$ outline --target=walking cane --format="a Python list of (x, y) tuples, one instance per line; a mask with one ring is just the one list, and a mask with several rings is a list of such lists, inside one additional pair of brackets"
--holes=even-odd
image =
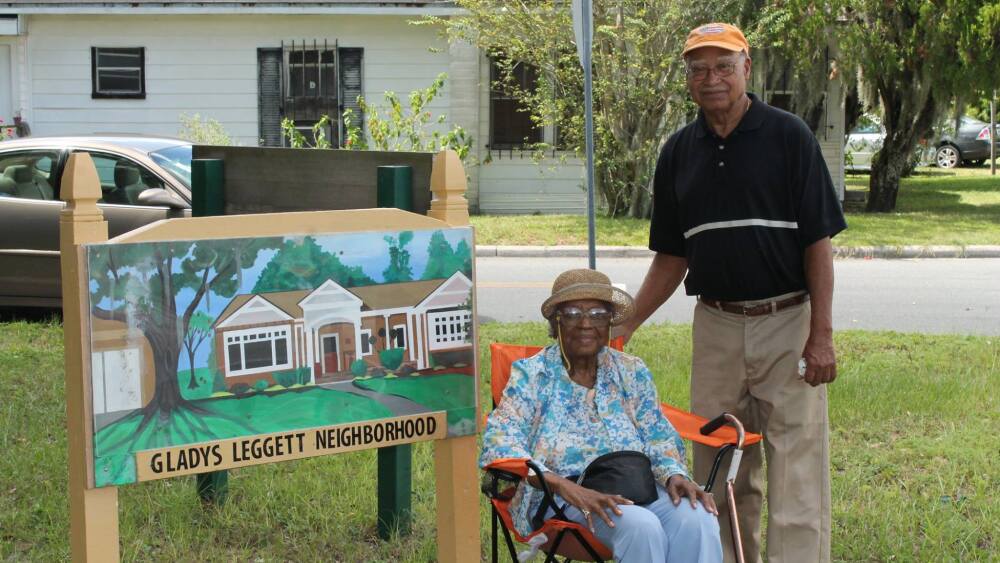
[(710, 435), (723, 425), (727, 423), (735, 428), (737, 435), (736, 444), (727, 444), (720, 448), (716, 456), (704, 490), (710, 493), (722, 459), (730, 449), (733, 453), (726, 481), (726, 494), (729, 513), (734, 551), (737, 563), (745, 563), (734, 493), (734, 484), (742, 456), (745, 437), (745, 432), (742, 424), (737, 417), (728, 413), (723, 413), (700, 428), (701, 435)]

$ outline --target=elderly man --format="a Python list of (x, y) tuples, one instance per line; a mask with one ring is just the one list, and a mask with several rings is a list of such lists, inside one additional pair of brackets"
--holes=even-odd
[[(627, 337), (672, 294), (683, 279), (687, 294), (699, 296), (693, 324), (692, 411), (710, 417), (727, 410), (747, 422), (748, 428), (765, 435), (768, 513), (767, 550), (769, 560), (802, 563), (830, 560), (830, 496), (827, 397), (825, 385), (837, 377), (831, 318), (833, 280), (831, 237), (847, 227), (830, 176), (813, 133), (798, 117), (767, 105), (745, 89), (752, 69), (748, 43), (740, 30), (730, 24), (711, 23), (692, 30), (683, 49), (689, 93), (700, 109), (697, 119), (670, 137), (656, 163), (654, 205), (649, 246), (656, 254), (638, 294), (635, 317), (623, 328)], [(763, 493), (761, 448), (747, 449), (736, 484), (743, 546), (748, 561), (760, 561), (760, 521)], [(695, 447), (695, 472), (702, 481), (710, 469), (712, 451)], [(719, 516), (723, 534), (730, 534), (727, 515)]]

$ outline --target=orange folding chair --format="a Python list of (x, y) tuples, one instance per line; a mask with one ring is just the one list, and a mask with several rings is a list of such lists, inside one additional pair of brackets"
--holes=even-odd
[[(544, 522), (542, 527), (523, 537), (514, 527), (509, 508), (518, 482), (527, 478), (529, 467), (535, 465), (528, 459), (504, 459), (493, 463), (485, 468), (486, 476), (482, 489), (490, 501), (492, 509), (491, 527), (492, 537), (491, 553), (493, 563), (498, 563), (498, 527), (501, 527), (512, 562), (518, 561), (514, 541), (534, 545), (547, 554), (546, 563), (558, 561), (557, 557), (563, 557), (565, 561), (603, 561), (612, 559), (612, 552), (592, 535), (586, 527), (568, 520), (557, 507), (555, 517)], [(719, 448), (704, 489), (710, 493), (719, 468), (726, 455), (732, 452), (732, 460), (726, 480), (726, 494), (730, 517), (734, 550), (739, 563), (744, 561), (733, 493), (733, 485), (738, 470), (743, 447), (760, 442), (762, 435), (745, 432), (739, 420), (727, 412), (710, 420), (662, 403), (661, 410), (684, 439)], [(490, 345), (491, 357), (491, 392), (495, 409), (509, 378), (512, 364), (516, 360), (529, 357), (540, 351), (543, 347), (494, 343)], [(544, 482), (540, 480), (544, 494), (553, 506), (557, 506)], [(623, 340), (620, 336), (612, 341), (611, 346), (619, 351), (623, 349)], [(545, 542), (539, 541), (544, 533)], [(532, 471), (540, 472), (536, 465)]]

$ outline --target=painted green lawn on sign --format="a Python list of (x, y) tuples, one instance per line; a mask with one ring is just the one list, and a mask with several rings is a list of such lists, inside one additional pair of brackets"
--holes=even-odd
[[(431, 411), (448, 410), (448, 427), (462, 427), (474, 423), (475, 409), (474, 397), (475, 389), (475, 379), (465, 374), (443, 374), (428, 374), (415, 377), (387, 378), (377, 378), (355, 381), (356, 386), (379, 393), (403, 397), (426, 407)], [(474, 427), (464, 429), (469, 432), (474, 432)]]
[[(884, 214), (847, 213), (849, 228), (834, 238), (834, 245), (844, 247), (921, 245), (1000, 245), (1000, 176), (990, 176), (988, 167), (945, 170), (934, 168), (920, 168), (913, 176), (903, 179), (896, 212)], [(476, 229), (477, 245), (587, 245), (587, 224), (584, 215), (539, 215), (505, 216), (473, 216), (471, 220)], [(610, 219), (599, 215), (596, 228), (598, 245), (619, 246), (648, 246), (649, 221), (627, 218)], [(847, 188), (853, 190), (867, 190), (868, 175), (853, 174), (846, 177)]]
[(309, 386), (287, 391), (252, 393), (237, 397), (192, 401), (191, 406), (176, 409), (167, 416), (156, 415), (143, 427), (143, 412), (138, 411), (99, 430), (95, 437), (95, 479), (98, 485), (133, 483), (135, 479), (135, 452), (145, 450), (239, 437), (383, 418), (393, 415), (392, 411), (374, 400), (345, 392)]
[[(840, 377), (829, 387), (833, 476), (833, 553), (835, 561), (991, 561), (1000, 548), (1000, 465), (996, 461), (996, 436), (1000, 421), (1000, 338), (851, 331), (836, 334)], [(372, 450), (231, 470), (230, 499), (223, 507), (204, 507), (195, 493), (193, 476), (124, 486), (119, 489), (122, 561), (312, 561), (316, 560), (418, 562), (436, 561), (433, 443), (425, 442), (413, 446), (413, 534), (386, 543), (376, 539), (376, 452)], [(66, 500), (66, 452), (61, 329), (56, 323), (0, 323), (0, 497), (0, 561), (52, 561), (68, 559), (68, 506)], [(690, 326), (662, 325), (642, 328), (628, 347), (651, 366), (661, 398), (681, 407), (688, 407)], [(543, 323), (481, 325), (481, 405), (489, 407), (488, 346), (490, 341), (548, 344)], [(489, 512), (484, 501), (481, 505), (483, 560), (488, 557)]]

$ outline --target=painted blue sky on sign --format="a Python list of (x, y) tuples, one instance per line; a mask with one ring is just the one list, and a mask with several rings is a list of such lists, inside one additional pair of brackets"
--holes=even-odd
[[(347, 267), (359, 266), (376, 284), (385, 282), (383, 273), (390, 264), (390, 260), (386, 236), (398, 238), (401, 231), (381, 231), (375, 232), (293, 235), (273, 238), (286, 241), (291, 240), (304, 241), (306, 237), (312, 238), (321, 249), (335, 256)], [(463, 241), (471, 250), (472, 246), (472, 231), (468, 228), (451, 228), (453, 229), (412, 230), (413, 238), (404, 248), (410, 253), (410, 264), (413, 280), (422, 279), (429, 258), (428, 245), (434, 233), (440, 231), (453, 250)], [(254, 264), (243, 267), (237, 294), (251, 294), (263, 271), (279, 251), (268, 249), (260, 251)], [(221, 296), (209, 291), (196, 310), (216, 319), (233, 298)], [(195, 296), (194, 289), (182, 289), (177, 293), (176, 301), (178, 310), (183, 311)], [(208, 364), (210, 345), (198, 347), (194, 363), (198, 368)], [(188, 369), (190, 366), (186, 352), (179, 356), (178, 369)], [(98, 299), (96, 282), (90, 281), (91, 299)], [(106, 307), (110, 304), (106, 297), (97, 302), (97, 306)], [(155, 246), (156, 242), (134, 244)], [(463, 272), (470, 277), (472, 272)]]

